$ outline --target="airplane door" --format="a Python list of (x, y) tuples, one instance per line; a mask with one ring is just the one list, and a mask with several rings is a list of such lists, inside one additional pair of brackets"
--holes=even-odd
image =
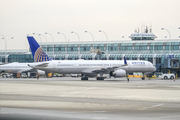
[(129, 62), (128, 66), (131, 70), (132, 68), (132, 64), (133, 63)]

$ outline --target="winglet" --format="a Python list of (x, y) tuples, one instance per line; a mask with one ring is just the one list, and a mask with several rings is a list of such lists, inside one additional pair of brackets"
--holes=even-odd
[(127, 65), (127, 62), (125, 56), (124, 57), (124, 65)]
[(35, 37), (29, 36), (27, 36), (28, 42), (29, 42), (29, 46), (30, 46), (33, 57), (35, 62), (49, 61), (49, 58), (47, 54), (43, 51), (42, 47), (40, 47), (40, 46), (34, 38)]

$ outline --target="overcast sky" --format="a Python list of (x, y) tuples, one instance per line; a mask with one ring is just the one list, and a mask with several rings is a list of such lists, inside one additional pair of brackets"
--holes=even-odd
[[(58, 35), (57, 32), (61, 32), (66, 35), (67, 39), (73, 42), (78, 41), (78, 38), (76, 34), (72, 34), (71, 31), (76, 32), (79, 36), (81, 41), (91, 41), (92, 39), (91, 34), (83, 32), (86, 31), (90, 31), (93, 35), (96, 41), (106, 41), (106, 37), (105, 34), (97, 32), (100, 30), (104, 31), (108, 36), (109, 41), (118, 40), (129, 40), (129, 36), (134, 32), (135, 28), (141, 28), (142, 25), (152, 26), (153, 32), (159, 39), (165, 39), (164, 36), (169, 36), (167, 32), (160, 29), (163, 27), (169, 30), (171, 34), (171, 39), (179, 39), (178, 36), (180, 36), (180, 29), (177, 28), (180, 27), (180, 0), (0, 0), (0, 34), (5, 36), (5, 37), (8, 42), (7, 49), (28, 49), (29, 47), (26, 36), (29, 34), (36, 33), (45, 35), (48, 40), (48, 42), (52, 42), (52, 38), (48, 33), (46, 36), (45, 32), (50, 33), (54, 38), (54, 42), (64, 42), (64, 38), (62, 34)], [(5, 45), (4, 41), (0, 35), (0, 50), (5, 50)], [(40, 38), (36, 35), (33, 36), (38, 40), (36, 41), (40, 41)], [(45, 38), (42, 36), (41, 38), (43, 42), (45, 42)], [(9, 39), (14, 36), (13, 40)]]

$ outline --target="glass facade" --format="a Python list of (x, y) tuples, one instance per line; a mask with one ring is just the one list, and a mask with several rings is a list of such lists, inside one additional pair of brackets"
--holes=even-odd
[(87, 44), (81, 44), (80, 47), (80, 51), (90, 51), (91, 47), (91, 45), (89, 44), (85, 45)]
[(34, 62), (33, 56), (30, 54), (21, 54), (23, 55), (16, 54), (18, 55), (15, 54), (13, 55), (9, 55), (8, 57), (8, 61), (9, 63), (14, 62), (25, 63), (29, 63)]
[(5, 61), (5, 57), (4, 56), (0, 56), (0, 62), (4, 63)]
[(94, 46), (94, 49), (100, 49), (101, 51), (105, 51), (107, 49), (105, 44), (94, 44), (93, 48)]
[(117, 51), (118, 49), (118, 44), (109, 44), (105, 45), (108, 46), (108, 51)]

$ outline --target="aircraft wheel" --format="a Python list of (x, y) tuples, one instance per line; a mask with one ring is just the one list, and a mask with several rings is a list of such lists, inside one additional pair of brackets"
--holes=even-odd
[(88, 77), (86, 76), (85, 75), (84, 80), (88, 80)]
[(88, 77), (84, 76), (86, 77), (81, 77), (81, 80), (88, 80)]
[(142, 80), (145, 80), (144, 76), (143, 78), (142, 76)]
[(104, 78), (102, 77), (97, 77), (97, 80), (104, 80)]

